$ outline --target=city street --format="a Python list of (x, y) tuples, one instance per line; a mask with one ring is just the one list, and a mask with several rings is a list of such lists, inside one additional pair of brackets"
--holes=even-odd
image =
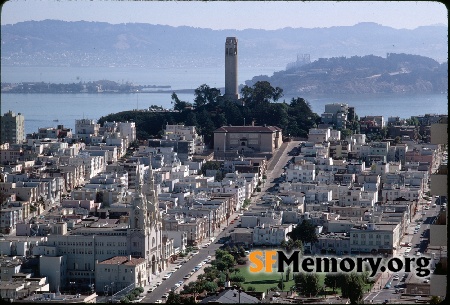
[[(407, 243), (411, 243), (410, 252), (405, 250), (409, 247), (405, 246), (395, 251), (394, 256), (399, 257), (403, 257), (407, 256), (412, 257), (419, 257), (426, 249), (428, 244), (429, 230), (430, 224), (433, 224), (440, 209), (440, 205), (433, 206), (437, 199), (433, 198), (428, 210), (425, 208), (426, 204), (422, 205), (407, 228), (406, 233), (402, 239), (401, 244)], [(365, 302), (380, 303), (384, 302), (386, 299), (390, 303), (397, 302), (401, 302), (401, 293), (395, 293), (396, 289), (405, 287), (404, 284), (406, 279), (405, 275), (408, 275), (404, 272), (397, 272), (399, 279), (395, 281), (394, 277), (395, 273), (386, 271), (375, 285), (370, 293), (365, 296)], [(420, 224), (415, 234), (415, 227)], [(390, 289), (385, 285), (389, 283)], [(416, 221), (421, 220), (420, 223)]]
[[(193, 274), (189, 279), (185, 280), (183, 278), (186, 274), (190, 273), (200, 262), (206, 259), (208, 255), (213, 256), (216, 250), (219, 249), (222, 244), (216, 243), (219, 238), (229, 236), (230, 232), (236, 228), (239, 222), (236, 222), (224, 228), (216, 238), (216, 242), (212, 243), (206, 248), (201, 247), (208, 241), (206, 239), (199, 247), (199, 253), (188, 260), (180, 269), (176, 270), (173, 268), (178, 264), (172, 264), (165, 270), (156, 276), (152, 275), (152, 280), (150, 284), (144, 288), (146, 296), (142, 301), (143, 303), (147, 302), (154, 303), (158, 300), (166, 301), (160, 297), (170, 291), (178, 281), (183, 280), (184, 282), (176, 291), (178, 292), (182, 290), (182, 287), (192, 281), (195, 281), (199, 274), (203, 274), (203, 268), (209, 264), (207, 264)], [(287, 153), (302, 142), (297, 141), (293, 141), (283, 143), (279, 150), (272, 159), (268, 166), (266, 174), (267, 179), (261, 188), (261, 192), (258, 192), (255, 197), (251, 197), (251, 205), (254, 205), (266, 193), (269, 188), (273, 187), (275, 184), (274, 179), (280, 177), (284, 170), (283, 168), (291, 157)], [(163, 283), (152, 292), (147, 294), (147, 290), (158, 280)], [(171, 271), (172, 269), (174, 272), (170, 278), (166, 280), (162, 280), (164, 275)], [(230, 220), (240, 217), (236, 211), (230, 218)]]
[[(144, 303), (154, 303), (158, 300), (161, 300), (162, 295), (169, 292), (174, 287), (177, 282), (183, 280), (184, 282), (177, 291), (178, 292), (182, 289), (183, 285), (195, 280), (199, 274), (203, 273), (203, 268), (209, 264), (207, 264), (193, 274), (190, 279), (184, 281), (183, 277), (188, 274), (202, 261), (206, 260), (207, 256), (214, 256), (216, 250), (219, 249), (222, 244), (217, 243), (217, 240), (230, 234), (230, 231), (234, 229), (239, 224), (236, 222), (227, 227), (215, 237), (215, 242), (211, 243), (206, 249), (202, 246), (208, 242), (206, 239), (199, 247), (198, 253), (187, 260), (187, 262), (182, 265), (180, 269), (176, 270), (174, 268), (178, 263), (171, 265), (157, 276), (152, 276), (151, 284), (146, 286), (144, 291), (145, 297), (142, 301)], [(162, 284), (156, 288), (153, 292), (147, 294), (147, 290), (156, 282), (161, 280)], [(174, 272), (170, 278), (162, 281), (164, 275), (172, 271)], [(238, 213), (234, 213), (230, 218), (230, 220), (239, 217)]]

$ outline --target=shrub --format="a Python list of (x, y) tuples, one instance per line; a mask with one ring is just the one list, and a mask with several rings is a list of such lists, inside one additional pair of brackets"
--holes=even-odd
[(120, 301), (122, 303), (130, 303), (130, 301), (128, 297), (127, 296), (123, 297)]
[(144, 292), (144, 288), (142, 287), (137, 287), (136, 289), (139, 293), (139, 294)]
[(235, 282), (245, 282), (245, 277), (241, 275), (234, 275), (230, 277), (230, 281)]
[(244, 258), (238, 258), (237, 261), (238, 264), (241, 265), (245, 265), (246, 263), (246, 259)]

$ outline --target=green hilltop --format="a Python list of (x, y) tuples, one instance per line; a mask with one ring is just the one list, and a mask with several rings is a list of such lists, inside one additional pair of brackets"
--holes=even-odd
[(203, 135), (206, 144), (212, 146), (214, 130), (227, 125), (240, 126), (250, 124), (276, 126), (283, 129), (283, 134), (295, 137), (306, 137), (309, 129), (320, 123), (320, 116), (312, 111), (308, 102), (302, 98), (292, 98), (289, 104), (285, 102), (276, 102), (283, 94), (283, 89), (271, 86), (267, 81), (256, 82), (253, 86), (244, 86), (241, 91), (242, 95), (241, 103), (223, 100), (219, 90), (204, 84), (195, 89), (195, 96), (193, 105), (179, 99), (175, 92), (172, 96), (173, 111), (165, 111), (159, 107), (153, 105), (149, 110), (141, 111), (126, 111), (101, 117), (98, 122), (102, 124), (106, 121), (135, 121), (138, 139), (142, 140), (161, 136), (163, 130), (166, 124), (183, 124), (187, 126), (196, 126), (198, 133)]

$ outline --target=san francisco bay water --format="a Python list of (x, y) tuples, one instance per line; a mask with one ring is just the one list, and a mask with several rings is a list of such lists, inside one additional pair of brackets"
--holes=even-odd
[[(105, 115), (122, 111), (136, 109), (146, 109), (153, 104), (167, 108), (172, 108), (171, 99), (171, 91), (166, 93), (150, 93), (118, 94), (110, 93), (88, 94), (1, 94), (1, 109), (3, 114), (9, 110), (18, 113), (22, 113), (25, 117), (25, 125), (26, 133), (37, 132), (39, 127), (56, 127), (59, 123), (74, 129), (76, 119), (86, 118), (96, 120)], [(81, 81), (92, 81), (104, 79), (120, 82), (126, 81), (141, 85), (170, 85), (172, 90), (196, 88), (203, 84), (219, 88), (224, 86), (224, 68), (158, 69), (129, 68), (57, 67), (2, 67), (2, 82), (17, 82), (36, 81), (63, 83), (71, 83)], [(398, 116), (402, 118), (408, 118), (414, 115), (433, 114), (448, 114), (448, 103), (447, 94), (432, 94), (410, 95), (389, 94), (379, 95), (345, 95), (321, 97), (301, 95), (293, 96), (284, 96), (279, 100), (289, 102), (294, 97), (303, 97), (309, 102), (313, 111), (320, 115), (324, 110), (327, 103), (346, 103), (354, 107), (358, 116), (373, 115), (382, 115), (386, 119), (391, 116)], [(243, 83), (256, 75), (271, 75), (277, 71), (283, 70), (283, 67), (250, 67), (240, 68), (239, 83)], [(195, 95), (188, 93), (177, 93), (180, 100), (193, 102)]]

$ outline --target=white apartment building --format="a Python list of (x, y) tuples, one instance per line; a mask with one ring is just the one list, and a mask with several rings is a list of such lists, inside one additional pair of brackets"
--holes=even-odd
[(366, 142), (366, 135), (364, 134), (354, 134), (350, 136), (350, 141), (354, 144), (365, 144)]
[(292, 231), (292, 224), (275, 226), (270, 226), (263, 224), (254, 228), (253, 233), (253, 244), (258, 245), (279, 246), (283, 240), (287, 242), (288, 238), (287, 234)]
[(94, 120), (86, 119), (78, 119), (80, 120), (75, 120), (75, 135), (74, 137), (78, 139), (82, 139), (85, 143), (90, 143), (91, 139), (90, 140), (91, 136), (97, 136), (99, 131), (100, 125), (96, 123), (95, 122)]
[(166, 125), (163, 137), (167, 137), (167, 139), (172, 140), (181, 140), (192, 141), (194, 149), (193, 153), (198, 154), (204, 153), (205, 146), (203, 136), (198, 135), (197, 131), (195, 126), (173, 125)]
[(315, 188), (317, 189), (307, 191), (304, 196), (304, 201), (306, 204), (313, 203), (324, 203), (332, 201), (332, 190), (327, 189), (323, 188)]
[(347, 120), (347, 117), (349, 110), (348, 104), (340, 103), (333, 103), (331, 104), (326, 104), (324, 113), (321, 115), (323, 123), (328, 124), (334, 124), (338, 127), (345, 127), (345, 124)]
[(363, 162), (351, 162), (347, 163), (347, 172), (350, 173), (359, 174), (365, 171), (365, 163)]
[(245, 227), (252, 228), (259, 226), (274, 226), (276, 227), (282, 225), (283, 211), (278, 211), (268, 210), (265, 208), (257, 208), (255, 207), (248, 211), (244, 212), (241, 218), (241, 227)]
[(302, 156), (303, 155), (305, 155), (317, 157), (321, 157), (328, 158), (329, 156), (329, 142), (321, 143), (316, 143), (306, 142), (304, 146), (301, 149)]
[(317, 128), (310, 128), (308, 134), (308, 142), (315, 143), (320, 143), (329, 141), (331, 129), (329, 128), (325, 128), (321, 129)]
[(119, 131), (122, 135), (127, 137), (129, 142), (130, 143), (135, 141), (136, 139), (136, 129), (135, 122), (130, 122), (126, 121), (128, 122), (119, 122), (118, 125)]
[(122, 157), (125, 153), (131, 142), (129, 140), (127, 136), (123, 135), (119, 132), (113, 132), (111, 133), (105, 133), (105, 144), (108, 146), (115, 146), (117, 147), (117, 151), (118, 157)]
[(23, 221), (24, 220), (23, 215), (24, 213), (22, 208), (20, 207), (13, 207), (9, 208), (4, 208), (0, 209), (0, 232), (8, 234), (14, 230), (16, 226), (16, 224)]
[(79, 166), (80, 164), (84, 165), (84, 179), (89, 180), (106, 169), (106, 164), (104, 158), (99, 156), (92, 156), (87, 152), (80, 152), (79, 156), (75, 156), (68, 159), (69, 165), (74, 165)]
[(398, 200), (399, 198), (403, 198), (409, 201), (417, 201), (423, 196), (423, 192), (421, 188), (411, 187), (400, 186), (393, 184), (391, 185), (385, 184), (381, 191), (381, 199), (383, 202), (392, 201)]
[(315, 164), (309, 163), (310, 164), (306, 163), (302, 164), (293, 164), (287, 169), (286, 170), (286, 181), (293, 182), (311, 182), (315, 180), (316, 174), (316, 168)]
[[(85, 148), (86, 151), (90, 152), (91, 155), (100, 155), (100, 153), (105, 152), (106, 154), (105, 158), (105, 162), (110, 163), (112, 163), (117, 162), (118, 156), (118, 147), (116, 146), (109, 146), (103, 145), (93, 146), (87, 145)], [(95, 151), (98, 154), (94, 154)]]
[(320, 184), (330, 184), (334, 182), (334, 173), (330, 171), (327, 171), (319, 170), (316, 175), (316, 176), (315, 180)]

